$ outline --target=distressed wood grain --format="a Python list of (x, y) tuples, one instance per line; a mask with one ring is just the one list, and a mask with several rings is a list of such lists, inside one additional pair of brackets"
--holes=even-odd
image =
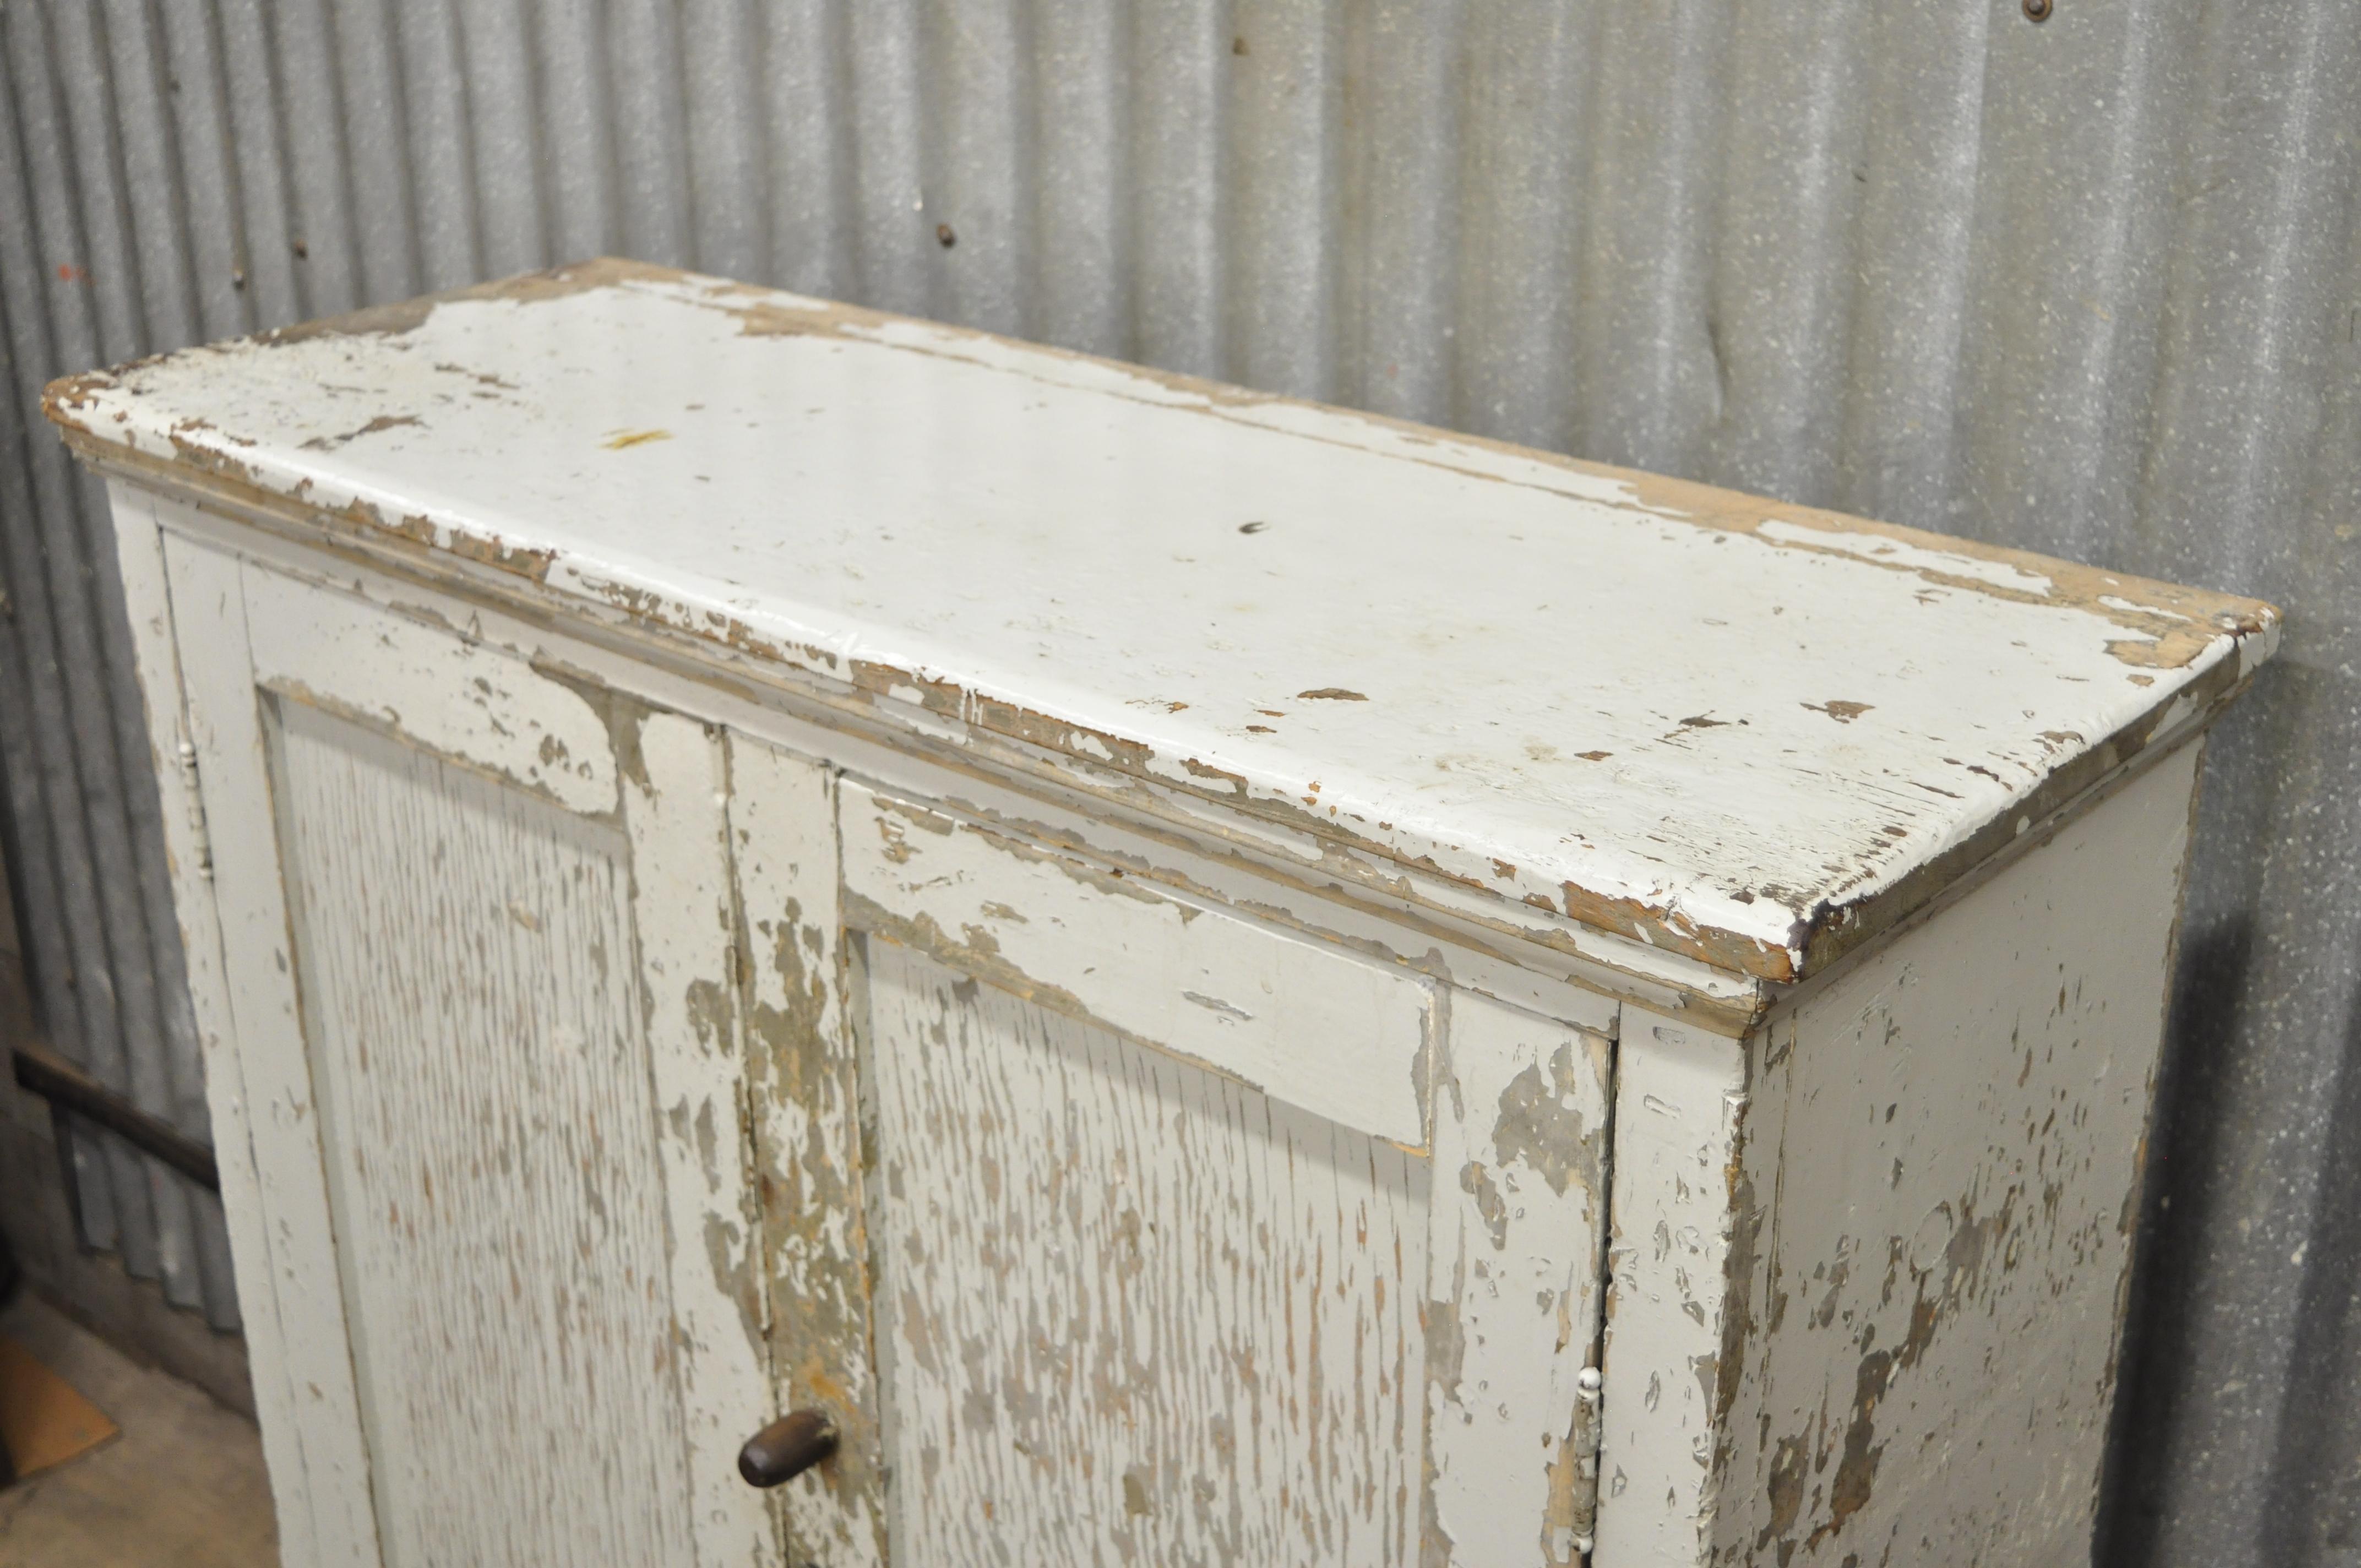
[(283, 1191), (264, 1191), (277, 1257), (336, 1337), (320, 1334), (349, 1405), (297, 1413), (306, 1470), (360, 1477), (335, 1526), (402, 1563), (630, 1559), (760, 1565), (776, 1561), (776, 1532), (763, 1501), (735, 1475), (736, 1449), (771, 1408), (762, 1318), (759, 1207), (748, 1125), (721, 740), (713, 729), (586, 684), (548, 679), (514, 658), (338, 594), (248, 568), (240, 585), (245, 626), (269, 625), (230, 662), (204, 653), (220, 705), (275, 715), (276, 772), (203, 771), (236, 796), (215, 843), (243, 857), (222, 894), (268, 902), (280, 889), (246, 887), (264, 867), (281, 872), (293, 954), (227, 942), (284, 1012), (302, 995), (309, 1062), (271, 1057), (273, 1034), (241, 1028), (241, 1057), (320, 1099), (307, 1174), (291, 1152)]
[[(180, 656), (201, 800), (170, 843), (214, 864), (220, 973), (194, 972), (236, 1061), (214, 1102), (247, 1138), (239, 1268), (268, 1270), (265, 1409), (293, 1561), (455, 1558), (562, 1556), (762, 1565), (1051, 1561), (1570, 1564), (1591, 1536), (1596, 1566), (2070, 1556), (2085, 1535), (2142, 1135), (2199, 732), (2275, 644), (2269, 607), (1559, 460), (664, 270), (603, 263), (60, 384), (49, 405), (85, 458), (175, 495), (160, 588), (139, 538), (124, 547), (151, 672)], [(579, 1373), (617, 1443), (568, 1482), (547, 1454), (430, 1442), (430, 1406), (494, 1427)], [(818, 1403), (838, 1417), (841, 1455), (766, 1500), (734, 1476), (736, 1444), (779, 1409)], [(508, 1114), (509, 1190), (459, 1158), (478, 1112), (453, 1067)], [(511, 1299), (467, 1326), (440, 1366), (425, 1286)], [(458, 1376), (522, 1335), (509, 1382)], [(1420, 625), (1369, 611), (1417, 583)], [(495, 1478), (531, 1483), (512, 1519), (499, 1516)]]
[(631, 847), (612, 823), (592, 823), (391, 739), (291, 702), (279, 704), (277, 784), (340, 1263), (386, 1555), (391, 1563), (675, 1562), (692, 1535), (663, 1201), (633, 952)]
[(1611, 1047), (1605, 1038), (1466, 992), (1452, 992), (1435, 1093), (1427, 1320), (1432, 1480), (1424, 1560), (1478, 1568), (1521, 1563), (1568, 1565), (1590, 1547), (1594, 1414), (1581, 1398), (1580, 1373), (1594, 1363), (1603, 1288)]
[(1773, 1020), (1757, 1103), (1785, 1106), (1775, 1137), (1768, 1122), (1745, 1147), (1745, 1180), (1765, 1211), (1744, 1288), (1755, 1304), (1752, 1328), (1729, 1373), (1735, 1410), (1717, 1447), (1713, 1563), (2066, 1563), (2088, 1556), (2115, 1373), (2114, 1360), (2199, 760), (2190, 745), (1928, 925), (1866, 959)]
[(834, 779), (826, 767), (738, 734), (729, 743), (730, 842), (740, 894), (749, 1095), (760, 1185), (767, 1327), (778, 1411), (819, 1407), (833, 1416), (840, 1434), (837, 1456), (775, 1491), (787, 1560), (846, 1568), (884, 1563), (887, 1550), (884, 1470), (873, 1365), (858, 1064), (844, 1008)]
[(1259, 924), (1210, 912), (1134, 878), (848, 782), (843, 786), (846, 891), (864, 921), (1062, 1009), (1103, 1023), (1234, 1075), (1277, 1098), (1409, 1146), (1423, 1146), (1424, 988), (1397, 972)]
[(1415, 1560), (1424, 1413), (1425, 1163), (1391, 1146), (949, 970), (931, 958), (871, 937), (865, 964), (878, 1176), (873, 1188), (895, 1558), (909, 1563), (1393, 1564)]

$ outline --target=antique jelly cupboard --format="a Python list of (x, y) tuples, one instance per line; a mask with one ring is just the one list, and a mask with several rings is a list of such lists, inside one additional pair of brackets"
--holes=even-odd
[(2087, 1549), (2204, 729), (2274, 646), (2269, 607), (706, 278), (600, 261), (58, 382), (49, 411), (109, 487), (166, 813), (265, 1439), (290, 1564), (1350, 1565), (2068, 1563)]

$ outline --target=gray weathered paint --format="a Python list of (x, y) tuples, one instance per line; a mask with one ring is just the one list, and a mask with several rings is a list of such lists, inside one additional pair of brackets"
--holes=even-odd
[[(607, 250), (775, 282), (2268, 598), (2290, 610), (2285, 652), (2217, 738), (2192, 889), (2125, 1406), (2114, 1562), (2341, 1563), (2361, 1543), (2360, 1147), (2331, 1136), (2361, 1112), (2356, 955), (2361, 948), (2361, 10), (2342, 0), (2065, 0), (2037, 27), (2010, 0), (1982, 5), (1246, 3), (657, 4), (653, 0), (8, 3), (0, 9), (0, 301), (15, 400), (0, 400), (0, 496), (13, 625), (0, 654), (12, 855), (48, 1026), (168, 1113), (195, 1103), (170, 1036), (177, 952), (155, 938), (153, 793), (122, 705), (118, 600), (82, 574), (108, 558), (103, 512), (25, 417), (43, 379), (92, 364)], [(226, 1320), (226, 1283), (184, 1221), (149, 1216), (154, 1183), (102, 1156), (84, 1164), (86, 1211), (139, 1268), (195, 1255), (173, 1288)], [(163, 1036), (85, 1043), (90, 1017), (144, 987), (163, 1011)]]

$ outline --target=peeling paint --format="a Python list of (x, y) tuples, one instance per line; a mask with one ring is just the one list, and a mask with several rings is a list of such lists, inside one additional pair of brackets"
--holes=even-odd
[(1599, 1191), (1603, 1162), (1604, 1127), (1587, 1124), (1581, 1107), (1591, 1099), (1578, 1075), (1573, 1044), (1561, 1045), (1545, 1065), (1528, 1066), (1501, 1092), (1492, 1139), (1501, 1159), (1519, 1158), (1542, 1176), (1554, 1191), (1563, 1196), (1573, 1183), (1590, 1192)]
[(1725, 1289), (1730, 1300), (1719, 1385), (1730, 1397), (1713, 1454), (1712, 1563), (1903, 1560), (1913, 1543), (1937, 1540), (1958, 1561), (2060, 1561), (2087, 1552), (2112, 1397), (2128, 1244), (2125, 1218), (2136, 1198), (2198, 757), (2180, 751), (1923, 926), (1797, 1002), (1773, 1030), (1752, 1098), (1763, 1124), (1736, 1153), (1752, 1190), (1730, 1190), (1737, 1223)]
[[(2009, 844), (2007, 823), (2047, 816), (2171, 726), (2202, 722), (2269, 651), (2278, 621), (2268, 607), (1333, 411), (629, 263), (600, 261), (58, 383), (48, 406), (86, 456), (168, 466), (262, 503), (284, 498), (338, 525), (386, 533), (852, 687), (886, 714), (919, 715), (1238, 806), (1281, 827), (1478, 892), (1525, 940), (1558, 939), (1514, 921), (1531, 907), (1735, 973), (1783, 983), (1828, 967)], [(1039, 492), (967, 487), (961, 506), (1046, 532), (1104, 514), (1092, 469), (1016, 457), (1076, 417), (1137, 430), (1134, 451), (1243, 476), (1316, 468), (1356, 532), (1345, 570), (1426, 581), (1453, 616), (1497, 641), (1497, 583), (1549, 572), (1540, 551), (1577, 548), (1597, 580), (1661, 555), (1643, 581), (1692, 584), (1699, 603), (1607, 596), (1598, 613), (1647, 612), (1695, 658), (1651, 668), (1667, 700), (1661, 714), (1600, 710), (1591, 661), (1510, 673), (1339, 627), (1279, 627), (1259, 610), (1241, 620), (1253, 657), (1138, 635), (1157, 624), (1119, 586), (1151, 579), (1187, 598), (1196, 568), (1130, 563), (1101, 586), (1092, 548), (1006, 563), (1062, 638), (1104, 617), (1157, 663), (1156, 676), (1084, 655), (1060, 669), (1104, 665), (1104, 692), (1043, 685), (1036, 630), (970, 620), (933, 597), (924, 561), (964, 559), (907, 520), (866, 541), (858, 563), (815, 540), (780, 540), (775, 508), (758, 509), (770, 543), (757, 545), (712, 473), (730, 395), (763, 387), (761, 406), (857, 417), (865, 378), (906, 378), (1005, 414), (1003, 434), (959, 460), (1060, 477)], [(699, 500), (667, 559), (647, 555), (645, 519), (618, 514), (599, 481), (525, 454), (590, 434), (540, 358), (493, 354), (517, 323), (547, 321), (555, 333), (643, 355), (633, 404), (598, 416), (607, 440), (666, 433), (633, 457)], [(416, 411), (386, 407), (395, 361), (421, 357), (492, 394), (475, 422), (403, 432), (403, 471), (445, 465), (438, 493), (482, 498), (468, 514), (412, 499), (368, 444), (306, 448)], [(1228, 510), (1218, 536), (1257, 553), (1257, 573), (1337, 569), (1323, 543), (1334, 519), (1292, 509), (1286, 523), (1242, 540)], [(1993, 678), (1925, 674), (1872, 609), (1884, 597), (1910, 604), (1913, 632), (1996, 649)], [(935, 468), (887, 461), (829, 480), (869, 487), (848, 515), (912, 520), (943, 509), (894, 488)], [(1313, 702), (1284, 728), (1230, 729), (1213, 717), (1263, 707), (1345, 651), (1351, 682), (1301, 688)], [(1779, 759), (1826, 744), (1796, 729), (1806, 716), (1847, 726), (1850, 763), (1798, 773)], [(1389, 507), (1465, 517), (1451, 560), (1425, 554), (1425, 531), (1371, 522)], [(1527, 701), (1598, 732), (1541, 755), (1525, 747)], [(343, 390), (305, 400), (248, 398), (332, 356)], [(1966, 780), (1924, 753), (1951, 720), (1986, 738)], [(1497, 747), (1455, 723), (1471, 693), (1512, 720)], [(1458, 561), (1487, 565), (1482, 603), (1457, 598)], [(1752, 809), (1738, 813), (1717, 781), (1749, 777)], [(818, 434), (814, 454), (865, 449), (869, 438)], [(1750, 693), (1727, 690), (1724, 654), (1746, 660)], [(1132, 493), (1191, 494), (1141, 469)], [(1392, 768), (1402, 755), (1433, 759), (1442, 781)], [(1621, 820), (1615, 801), (1646, 802), (1648, 817)], [(693, 352), (697, 384), (666, 378)], [(1862, 684), (1830, 699), (1826, 675)], [(1202, 636), (1203, 606), (1177, 622)]]

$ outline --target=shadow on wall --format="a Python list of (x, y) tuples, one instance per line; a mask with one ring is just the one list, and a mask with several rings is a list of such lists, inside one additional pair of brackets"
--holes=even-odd
[[(2138, 1568), (2218, 1557), (2184, 1555), (2192, 1530), (2271, 1568), (2346, 1568), (2361, 1560), (2361, 951), (2317, 940), (2321, 924), (2349, 930), (2361, 837), (2361, 798), (2341, 781), (2361, 772), (2361, 681), (2317, 666), (2318, 627), (2294, 629), (2290, 657), (2269, 668), (2214, 738), (2158, 1105), (2100, 1537), (2092, 1558), (2106, 1568)], [(2193, 1521), (2180, 1487), (2191, 1475), (2226, 1477), (2213, 1517)], [(2273, 762), (2292, 755), (2309, 764), (2281, 771)]]

